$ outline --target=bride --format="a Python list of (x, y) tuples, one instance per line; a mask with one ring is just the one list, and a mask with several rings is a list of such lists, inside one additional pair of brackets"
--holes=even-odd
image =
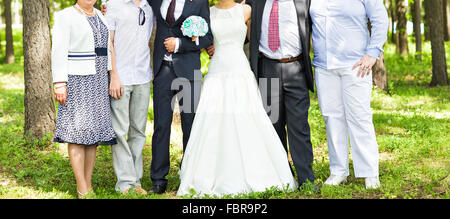
[(297, 185), (290, 168), (286, 152), (270, 120), (265, 111), (255, 78), (244, 52), (243, 47), (249, 27), (251, 12), (250, 6), (236, 3), (232, 0), (220, 0), (216, 6), (211, 7), (211, 28), (214, 38), (215, 53), (210, 63), (209, 72), (205, 78), (201, 96), (189, 140), (180, 171), (180, 177), (181, 183), (177, 195), (181, 196), (190, 194), (193, 190), (196, 196), (213, 195), (217, 196), (242, 194), (252, 192), (261, 192), (273, 188), (292, 190), (296, 189)]

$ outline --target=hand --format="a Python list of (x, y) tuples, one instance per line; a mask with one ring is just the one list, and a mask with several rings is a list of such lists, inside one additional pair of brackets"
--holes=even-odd
[(107, 6), (106, 5), (102, 5), (101, 8), (101, 12), (104, 16), (107, 12)]
[(119, 100), (123, 94), (124, 90), (118, 77), (116, 76), (111, 75), (110, 89), (109, 92), (110, 95), (117, 100)]
[(357, 74), (357, 78), (358, 76), (359, 78), (360, 74), (363, 79), (366, 74), (367, 76), (372, 72), (372, 68), (375, 64), (377, 60), (376, 59), (376, 58), (366, 55), (364, 55), (361, 59), (361, 60), (356, 63), (353, 67), (352, 70), (356, 69), (359, 65), (359, 70)]
[(171, 53), (173, 53), (175, 50), (177, 38), (171, 37), (166, 39), (165, 40), (164, 44), (165, 46), (167, 51)]
[[(54, 92), (54, 96), (56, 100), (57, 100), (60, 105), (64, 105), (66, 104), (67, 94), (67, 86), (65, 85), (57, 88), (55, 88)], [(54, 85), (65, 84), (63, 83), (57, 83)]]
[(192, 42), (195, 42), (198, 37), (193, 36), (192, 38), (191, 36)]
[(210, 58), (212, 58), (215, 52), (215, 48), (214, 45), (212, 45), (207, 48), (207, 53), (209, 54)]

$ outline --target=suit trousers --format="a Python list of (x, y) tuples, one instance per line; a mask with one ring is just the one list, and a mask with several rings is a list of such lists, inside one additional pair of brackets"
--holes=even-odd
[(316, 83), (320, 108), (327, 128), (327, 137), (330, 160), (330, 170), (332, 175), (341, 176), (349, 176), (349, 139), (350, 141), (355, 174), (356, 177), (374, 177), (378, 176), (379, 161), (378, 146), (376, 139), (374, 127), (372, 119), (372, 112), (370, 107), (372, 87), (372, 76), (370, 75), (363, 78), (357, 76), (358, 69), (352, 70), (350, 68), (329, 70), (316, 67)]
[[(289, 149), (296, 170), (300, 185), (308, 181), (314, 184), (314, 175), (312, 167), (313, 157), (313, 152), (310, 134), (310, 127), (308, 121), (308, 111), (310, 106), (309, 91), (306, 80), (304, 65), (299, 61), (287, 63), (282, 63), (261, 57), (259, 61), (259, 70), (258, 74), (260, 86), (264, 104), (271, 107), (268, 113), (287, 153), (288, 149), (287, 138), (289, 141)], [(262, 85), (263, 79), (267, 79), (267, 86)], [(274, 113), (278, 115), (271, 115)]]
[(166, 178), (170, 169), (170, 138), (172, 121), (173, 117), (174, 97), (177, 96), (179, 101), (181, 118), (181, 124), (183, 135), (183, 151), (187, 150), (186, 149), (195, 115), (195, 110), (198, 104), (201, 86), (201, 80), (195, 81), (190, 81), (186, 79), (177, 77), (172, 66), (163, 64), (153, 80), (154, 122), (154, 131), (152, 139), (152, 151), (151, 178), (154, 185), (167, 185), (168, 181)]
[(112, 125), (117, 137), (118, 144), (112, 146), (112, 155), (114, 170), (117, 177), (117, 182), (115, 188), (118, 191), (123, 192), (133, 186), (141, 186), (141, 181), (143, 174), (143, 149), (145, 144), (146, 138), (145, 134), (147, 121), (150, 96), (150, 83), (146, 83), (141, 85), (136, 85), (124, 86), (124, 92), (122, 97), (118, 100), (112, 98), (111, 103)]

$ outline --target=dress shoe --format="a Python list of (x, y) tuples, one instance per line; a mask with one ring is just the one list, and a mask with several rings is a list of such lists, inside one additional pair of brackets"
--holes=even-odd
[(166, 185), (155, 185), (152, 187), (152, 191), (157, 194), (161, 194), (165, 193), (166, 189)]
[(142, 195), (146, 195), (149, 193), (140, 186), (135, 186), (134, 190), (141, 194)]
[(329, 185), (336, 186), (342, 183), (347, 181), (347, 177), (346, 176), (342, 176), (330, 175), (330, 177), (325, 181), (324, 185)]
[(379, 179), (379, 177), (367, 177), (366, 179), (365, 177), (365, 181), (366, 189), (376, 189), (380, 187), (381, 185)]

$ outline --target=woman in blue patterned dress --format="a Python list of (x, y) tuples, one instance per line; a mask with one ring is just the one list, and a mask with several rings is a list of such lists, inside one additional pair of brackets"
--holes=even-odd
[(77, 185), (78, 197), (84, 198), (93, 194), (91, 180), (95, 162), (97, 145), (111, 145), (116, 144), (116, 137), (111, 125), (109, 86), (109, 73), (112, 74), (111, 61), (109, 33), (105, 19), (99, 11), (93, 7), (97, 0), (77, 0), (77, 4), (54, 14), (52, 61), (52, 69), (55, 92), (55, 97), (59, 104), (54, 142), (68, 143), (68, 150)]

